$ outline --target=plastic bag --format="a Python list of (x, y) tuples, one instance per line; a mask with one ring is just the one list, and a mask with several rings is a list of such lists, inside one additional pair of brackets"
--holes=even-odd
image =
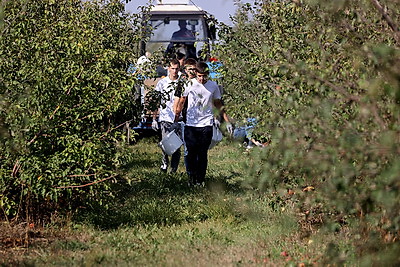
[(214, 146), (222, 140), (223, 136), (223, 135), (218, 126), (214, 123), (213, 126), (213, 134), (210, 146), (209, 145), (209, 149), (213, 148)]
[(159, 144), (159, 145), (161, 148), (166, 154), (171, 156), (174, 153), (183, 145), (183, 143), (181, 139), (175, 132), (174, 130), (167, 135), (163, 138)]

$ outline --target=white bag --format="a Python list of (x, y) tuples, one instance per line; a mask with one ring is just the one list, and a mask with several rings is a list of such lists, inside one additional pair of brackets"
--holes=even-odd
[(210, 146), (209, 145), (209, 149), (213, 148), (216, 144), (222, 140), (223, 136), (223, 135), (218, 126), (214, 123), (213, 126), (213, 134)]
[(183, 144), (183, 142), (175, 132), (174, 130), (173, 130), (164, 137), (159, 144), (159, 145), (164, 152), (170, 156), (180, 148)]

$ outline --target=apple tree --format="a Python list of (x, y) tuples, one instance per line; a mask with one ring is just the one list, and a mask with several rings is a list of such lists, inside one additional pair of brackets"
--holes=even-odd
[[(383, 252), (388, 245), (399, 241), (400, 219), (399, 215), (400, 185), (398, 178), (400, 162), (399, 154), (400, 118), (400, 41), (399, 37), (400, 3), (395, 1), (322, 1), (264, 1), (255, 5), (243, 4), (233, 19), (233, 26), (219, 25), (221, 42), (216, 54), (224, 66), (223, 84), (225, 91), (224, 99), (230, 114), (239, 121), (253, 116), (259, 121), (255, 132), (271, 140), (270, 145), (260, 150), (253, 150), (247, 163), (250, 167), (246, 185), (273, 193), (281, 192), (274, 204), (283, 199), (287, 190), (299, 193), (294, 195), (300, 212), (307, 215), (300, 221), (316, 225), (329, 222), (334, 230), (355, 218), (359, 225), (356, 230), (362, 241)], [(316, 190), (309, 194), (301, 190), (311, 188)], [(375, 242), (371, 235), (379, 236), (380, 242)]]
[(113, 195), (109, 185), (118, 178), (118, 170), (124, 161), (122, 142), (125, 138), (120, 130), (125, 121), (135, 119), (139, 112), (134, 100), (135, 86), (138, 82), (135, 77), (126, 74), (129, 64), (136, 61), (138, 53), (138, 41), (142, 38), (139, 18), (125, 13), (123, 4), (116, 0), (89, 1), (75, 0), (45, 0), (41, 1), (25, 0), (1, 0), (0, 75), (0, 196), (1, 216), (32, 218), (57, 209), (71, 209), (93, 200), (101, 202), (103, 197)]

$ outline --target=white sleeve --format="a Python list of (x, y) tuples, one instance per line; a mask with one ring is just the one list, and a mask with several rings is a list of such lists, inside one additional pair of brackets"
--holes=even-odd
[(192, 80), (194, 79), (190, 80), (189, 80), (187, 84), (185, 85), (183, 94), (182, 95), (182, 96), (187, 97), (191, 87), (196, 83)]
[(162, 79), (158, 81), (156, 85), (154, 90), (160, 92), (162, 92), (164, 81), (163, 83), (163, 79)]
[(185, 86), (184, 91), (182, 95), (183, 97), (187, 97), (189, 92), (190, 85), (186, 85), (188, 86)]

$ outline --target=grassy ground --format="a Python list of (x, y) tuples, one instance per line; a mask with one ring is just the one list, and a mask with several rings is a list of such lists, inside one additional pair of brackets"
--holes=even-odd
[[(35, 227), (28, 233), (32, 236), (30, 244), (12, 245), (0, 247), (0, 265), (9, 266), (148, 266), (283, 266), (302, 266), (325, 265), (329, 263), (330, 255), (340, 252), (348, 265), (354, 264), (354, 249), (345, 231), (336, 234), (320, 231), (304, 233), (299, 227), (298, 216), (290, 205), (282, 206), (277, 205), (271, 196), (252, 190), (246, 190), (241, 185), (246, 175), (244, 162), (250, 160), (248, 153), (236, 143), (221, 143), (210, 151), (206, 188), (188, 188), (183, 162), (176, 174), (159, 173), (160, 152), (155, 139), (146, 138), (129, 148), (133, 156), (131, 162), (124, 172), (131, 185), (116, 189), (117, 198), (107, 206), (95, 206), (82, 210), (65, 224), (65, 217), (62, 224), (54, 223), (45, 227)], [(330, 248), (330, 241), (342, 239), (339, 248)], [(8, 226), (4, 224), (0, 227), (5, 230)]]

